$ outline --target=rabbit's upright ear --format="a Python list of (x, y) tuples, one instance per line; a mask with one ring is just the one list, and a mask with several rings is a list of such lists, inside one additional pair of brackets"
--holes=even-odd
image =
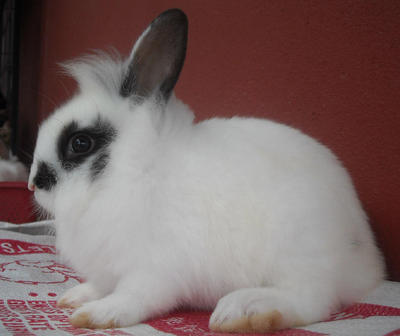
[(172, 9), (164, 12), (155, 19), (138, 39), (134, 46), (128, 62), (128, 67), (120, 89), (121, 96), (126, 97), (131, 96), (140, 101), (154, 95), (158, 96), (166, 101), (169, 97), (177, 81), (185, 59), (187, 40), (188, 23), (186, 15), (180, 9)]

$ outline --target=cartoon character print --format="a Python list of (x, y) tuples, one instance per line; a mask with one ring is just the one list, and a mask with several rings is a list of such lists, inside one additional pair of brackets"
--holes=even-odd
[(82, 283), (82, 279), (71, 269), (52, 260), (42, 261), (18, 260), (16, 261), (0, 264), (0, 280), (22, 284), (29, 284), (33, 285), (44, 284), (58, 284), (67, 282), (70, 279), (74, 279)]

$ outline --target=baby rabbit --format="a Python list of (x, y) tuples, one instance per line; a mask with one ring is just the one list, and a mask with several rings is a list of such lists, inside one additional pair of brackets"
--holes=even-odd
[(54, 216), (57, 230), (56, 244), (60, 253), (70, 265), (83, 274), (87, 282), (68, 290), (58, 303), (60, 307), (76, 307), (70, 322), (77, 327), (101, 328), (129, 326), (159, 316), (179, 307), (214, 310), (210, 320), (210, 329), (222, 332), (262, 332), (303, 325), (327, 319), (332, 312), (361, 298), (383, 279), (383, 262), (377, 249), (366, 217), (347, 172), (329, 149), (297, 130), (271, 121), (252, 118), (211, 119), (194, 124), (192, 111), (174, 96), (173, 90), (185, 59), (188, 23), (185, 14), (176, 8), (159, 15), (138, 39), (127, 61), (106, 55), (86, 56), (64, 66), (79, 84), (79, 93), (58, 109), (40, 127), (28, 184), (39, 205)]

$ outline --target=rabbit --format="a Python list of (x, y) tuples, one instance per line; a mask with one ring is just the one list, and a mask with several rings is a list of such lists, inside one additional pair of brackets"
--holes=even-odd
[[(21, 181), (26, 182), (28, 179), (28, 172), (27, 168), (23, 163), (19, 161), (17, 157), (13, 155), (8, 145), (9, 140), (11, 131), (10, 125), (8, 121), (2, 122), (2, 114), (0, 114), (0, 173), (0, 182), (9, 181)], [(0, 98), (0, 106), (1, 104), (1, 97)]]
[[(0, 182), (9, 181), (21, 181), (26, 182), (28, 179), (28, 171), (24, 164), (18, 160), (18, 158), (8, 153), (8, 159), (2, 159), (0, 156)], [(1, 139), (0, 144), (1, 146)]]
[(264, 332), (305, 325), (324, 320), (333, 312), (360, 299), (379, 284), (384, 276), (384, 263), (369, 226), (368, 221), (349, 175), (341, 163), (328, 148), (294, 128), (268, 120), (242, 117), (218, 118), (195, 122), (192, 110), (177, 98), (173, 91), (185, 59), (188, 29), (187, 17), (180, 9), (170, 9), (160, 14), (139, 37), (128, 58), (99, 52), (64, 64), (66, 70), (78, 83), (78, 93), (61, 106), (40, 125), (29, 178), (29, 188), (34, 191), (35, 201), (55, 218), (57, 248), (63, 260), (84, 276), (86, 282), (68, 290), (58, 301), (58, 306), (76, 308), (69, 319), (75, 327), (96, 328), (126, 327), (160, 316), (180, 307), (213, 310), (209, 323), (210, 329), (219, 332)]

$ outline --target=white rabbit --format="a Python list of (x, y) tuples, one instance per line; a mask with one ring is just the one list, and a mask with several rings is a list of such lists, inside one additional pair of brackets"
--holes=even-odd
[(212, 119), (194, 124), (191, 110), (171, 94), (186, 56), (187, 20), (183, 12), (174, 8), (163, 13), (151, 23), (137, 41), (127, 61), (104, 55), (85, 57), (65, 66), (79, 84), (79, 93), (53, 113), (40, 127), (29, 180), (29, 189), (35, 189), (35, 200), (56, 218), (58, 252), (75, 268), (85, 276), (87, 282), (69, 290), (59, 301), (59, 306), (77, 307), (71, 318), (73, 326), (96, 328), (129, 326), (163, 314), (182, 306), (203, 309), (215, 308), (210, 320), (210, 329), (224, 332), (267, 331), (308, 324), (326, 319), (334, 311), (361, 298), (381, 281), (384, 272), (383, 261), (377, 249), (365, 215), (348, 174), (329, 149), (297, 130), (271, 121), (251, 118)]
[(9, 122), (5, 122), (0, 128), (0, 182), (7, 181), (28, 181), (28, 171), (26, 167), (23, 163), (19, 161), (17, 157), (13, 155), (3, 139), (9, 140), (11, 130), (9, 124)]
[(2, 159), (0, 156), (0, 181), (28, 181), (28, 171), (22, 162), (18, 161), (17, 157), (10, 155), (8, 159)]

